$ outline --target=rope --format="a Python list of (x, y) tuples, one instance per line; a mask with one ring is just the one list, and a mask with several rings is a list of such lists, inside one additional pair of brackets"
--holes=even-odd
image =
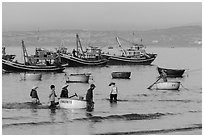
[(190, 90), (186, 88), (182, 85), (184, 84), (180, 84), (185, 90), (189, 91)]

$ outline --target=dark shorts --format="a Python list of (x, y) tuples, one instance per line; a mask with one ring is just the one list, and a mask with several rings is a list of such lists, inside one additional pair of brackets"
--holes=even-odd
[(116, 102), (117, 100), (117, 94), (110, 94), (110, 102), (114, 102), (112, 101)]
[(51, 101), (51, 103), (49, 107), (50, 108), (56, 108), (56, 104), (57, 106), (59, 103), (59, 102)]

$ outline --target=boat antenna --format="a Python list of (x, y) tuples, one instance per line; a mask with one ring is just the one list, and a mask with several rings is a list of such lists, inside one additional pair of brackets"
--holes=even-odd
[(28, 56), (28, 55), (23, 39), (22, 42), (22, 46), (24, 59), (24, 64), (26, 64), (26, 59)]
[[(79, 49), (78, 51), (78, 49), (80, 45), (81, 52), (82, 50), (82, 55), (85, 56), (84, 51), (83, 51), (81, 42), (78, 34), (76, 34), (76, 38), (77, 46), (77, 56), (78, 54)], [(79, 44), (79, 45), (78, 45), (78, 44)]]

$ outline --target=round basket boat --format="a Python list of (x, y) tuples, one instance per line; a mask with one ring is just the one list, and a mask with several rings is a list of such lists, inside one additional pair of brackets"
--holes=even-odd
[(86, 101), (81, 99), (74, 99), (64, 98), (60, 98), (59, 100), (59, 104), (60, 108), (70, 109), (69, 108), (75, 109), (86, 108)]
[(131, 74), (131, 72), (113, 72), (111, 73), (112, 77), (112, 78), (119, 79), (129, 79)]
[(67, 82), (69, 83), (73, 83), (71, 82), (75, 83), (79, 82), (80, 83), (88, 83), (90, 75), (84, 74), (70, 74), (68, 77)]
[(160, 82), (156, 84), (155, 85), (156, 89), (159, 90), (178, 90), (180, 86), (180, 82)]
[(41, 80), (42, 78), (42, 74), (40, 73), (20, 73), (21, 79), (24, 80)]

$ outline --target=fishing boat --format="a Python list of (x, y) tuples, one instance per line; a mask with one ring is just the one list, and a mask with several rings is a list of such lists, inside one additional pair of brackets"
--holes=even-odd
[(155, 84), (156, 89), (159, 90), (178, 90), (180, 86), (180, 82), (173, 82), (169, 81), (167, 82), (160, 82)]
[(131, 74), (131, 72), (113, 72), (111, 73), (113, 80), (114, 78), (119, 79), (129, 79)]
[(60, 98), (59, 100), (59, 104), (60, 108), (61, 108), (70, 109), (68, 108), (75, 109), (86, 108), (86, 101), (82, 99), (78, 99), (64, 98)]
[(7, 71), (12, 72), (26, 72), (30, 71), (39, 72), (61, 72), (66, 68), (62, 67), (62, 66), (60, 62), (60, 56), (59, 56), (55, 53), (50, 52), (43, 50), (40, 48), (36, 48), (35, 55), (28, 56), (28, 54), (24, 44), (24, 41), (22, 41), (22, 45), (24, 58), (24, 63), (20, 63), (16, 61), (11, 61), (3, 59), (2, 60), (2, 68)]
[(24, 80), (41, 80), (42, 78), (42, 74), (40, 73), (20, 73), (21, 79)]
[(122, 45), (120, 41), (119, 42), (119, 37), (116, 37), (116, 40), (120, 48), (121, 55), (113, 55), (108, 53), (104, 53), (103, 56), (107, 58), (109, 60), (108, 64), (111, 65), (148, 65), (152, 63), (155, 59), (157, 55), (158, 54), (151, 53), (147, 53), (143, 44), (139, 44), (127, 41), (127, 40), (120, 38), (121, 39), (130, 43), (131, 43), (132, 47), (127, 49), (126, 50), (122, 48)]
[(82, 74), (70, 74), (68, 77), (67, 81), (65, 82), (69, 83), (73, 83), (71, 82), (75, 83), (79, 82), (80, 83), (88, 83), (89, 81), (90, 74), (86, 74), (84, 73)]
[(162, 69), (165, 73), (166, 71), (167, 77), (182, 77), (182, 76), (185, 71), (185, 69), (169, 69), (165, 68), (157, 67), (157, 69), (160, 75), (162, 73)]
[(80, 39), (79, 38), (78, 34), (76, 34), (76, 38), (77, 48), (72, 51), (72, 54), (61, 53), (60, 52), (61, 58), (62, 63), (68, 63), (70, 67), (87, 66), (105, 66), (107, 64), (108, 60), (104, 58), (101, 54), (101, 49), (100, 49), (97, 47), (95, 47), (91, 46), (86, 49), (86, 51), (83, 50)]

